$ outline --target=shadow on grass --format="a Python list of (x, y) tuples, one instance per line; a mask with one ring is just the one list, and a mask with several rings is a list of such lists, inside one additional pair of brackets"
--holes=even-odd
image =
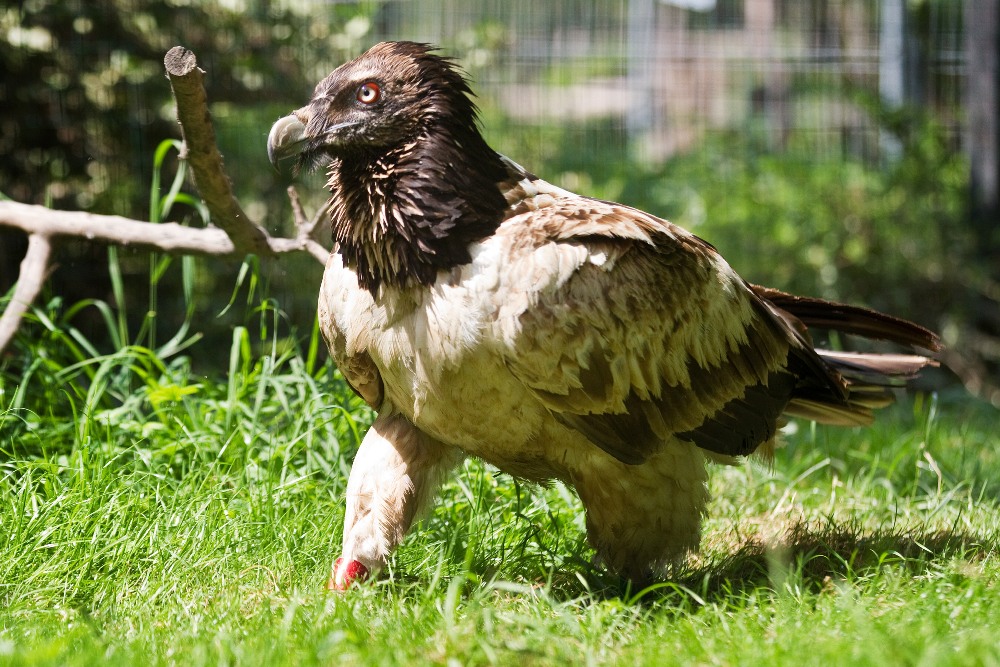
[(726, 555), (695, 559), (674, 569), (672, 576), (641, 587), (582, 562), (578, 570), (569, 569), (555, 574), (548, 583), (549, 592), (558, 599), (571, 599), (589, 595), (597, 599), (619, 598), (633, 603), (700, 607), (706, 604), (732, 602), (755, 593), (768, 594), (788, 590), (816, 594), (832, 589), (840, 582), (855, 582), (869, 580), (890, 568), (916, 577), (949, 561), (958, 576), (966, 576), (963, 563), (975, 572), (975, 565), (998, 546), (995, 538), (950, 531), (927, 532), (894, 530), (865, 531), (849, 526), (820, 526), (798, 523), (791, 526), (782, 538), (769, 542), (756, 537), (746, 540), (736, 551)]

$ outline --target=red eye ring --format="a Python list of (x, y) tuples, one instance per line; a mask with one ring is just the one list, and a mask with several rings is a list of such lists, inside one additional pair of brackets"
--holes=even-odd
[(359, 87), (355, 98), (360, 102), (366, 105), (370, 105), (375, 103), (381, 98), (381, 91), (379, 85), (374, 82), (367, 82)]

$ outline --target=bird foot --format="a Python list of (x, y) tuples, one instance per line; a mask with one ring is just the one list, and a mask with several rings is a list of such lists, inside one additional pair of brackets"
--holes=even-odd
[(368, 568), (360, 562), (356, 560), (345, 561), (342, 557), (336, 560), (333, 570), (333, 575), (328, 582), (326, 586), (327, 590), (341, 591), (345, 591), (353, 585), (364, 581), (368, 578), (369, 574)]

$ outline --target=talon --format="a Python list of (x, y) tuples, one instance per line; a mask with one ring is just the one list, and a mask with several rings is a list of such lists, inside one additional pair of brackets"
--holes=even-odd
[(336, 559), (333, 575), (328, 582), (326, 586), (327, 590), (342, 591), (346, 590), (356, 583), (364, 582), (369, 577), (369, 571), (367, 567), (357, 560), (345, 561), (343, 557)]

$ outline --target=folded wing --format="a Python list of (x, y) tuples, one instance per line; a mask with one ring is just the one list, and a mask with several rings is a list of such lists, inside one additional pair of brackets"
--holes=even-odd
[(557, 418), (624, 463), (640, 464), (670, 437), (689, 441), (710, 452), (730, 456), (750, 454), (773, 438), (783, 412), (838, 424), (867, 423), (872, 408), (884, 404), (889, 377), (908, 377), (929, 362), (925, 357), (868, 355), (861, 358), (813, 350), (805, 321), (821, 324), (851, 322), (856, 332), (908, 343), (926, 343), (925, 330), (895, 318), (880, 320), (868, 311), (751, 286), (737, 275), (710, 244), (667, 222), (628, 207), (582, 198), (566, 198), (521, 214), (533, 240), (525, 247), (511, 271), (537, 275), (547, 263), (554, 275), (566, 274), (566, 264), (576, 265), (567, 278), (544, 286), (518, 318), (519, 332), (507, 354), (507, 366)]
[[(789, 367), (790, 350), (797, 345), (796, 335), (768, 311), (710, 245), (676, 226), (627, 207), (582, 198), (566, 199), (524, 214), (536, 240), (518, 261), (527, 265), (511, 270), (538, 273), (537, 263), (550, 263), (554, 272), (569, 261), (579, 263), (568, 279), (539, 291), (532, 306), (519, 315), (519, 334), (508, 355), (508, 366), (560, 421), (586, 435), (592, 442), (625, 463), (641, 463), (670, 436), (682, 437), (719, 454), (746, 455), (773, 437), (778, 417), (788, 402), (797, 380)], [(822, 363), (812, 360), (820, 382), (837, 391), (836, 375), (826, 376)]]

